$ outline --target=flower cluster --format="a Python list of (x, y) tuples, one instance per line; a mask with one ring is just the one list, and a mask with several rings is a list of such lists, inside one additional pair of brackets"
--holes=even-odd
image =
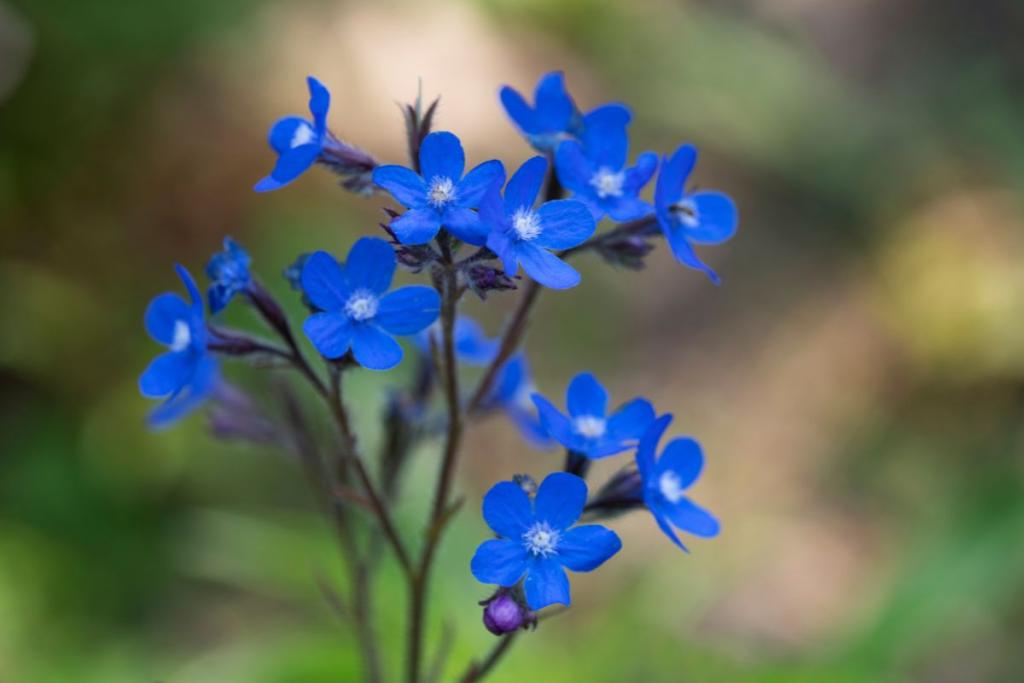
[[(409, 164), (380, 164), (367, 152), (344, 141), (327, 126), (331, 94), (318, 79), (308, 78), (310, 118), (287, 116), (272, 125), (268, 139), (277, 163), (254, 187), (260, 193), (284, 188), (316, 165), (331, 170), (352, 193), (385, 197), (381, 235), (357, 238), (343, 257), (332, 249), (300, 254), (283, 272), (305, 319), (294, 327), (283, 305), (254, 274), (252, 257), (230, 237), (205, 267), (210, 283), (204, 298), (186, 269), (176, 266), (190, 300), (170, 292), (154, 298), (145, 315), (146, 331), (168, 350), (151, 362), (138, 381), (143, 396), (162, 400), (149, 417), (152, 425), (164, 427), (209, 401), (213, 433), (289, 449), (307, 466), (318, 495), (326, 500), (354, 579), (347, 599), (363, 644), (375, 642), (365, 580), (378, 551), (361, 548), (361, 525), (371, 520), (409, 581), (408, 681), (420, 683), (429, 570), (446, 523), (458, 508), (451, 495), (465, 426), (489, 416), (505, 416), (532, 447), (564, 450), (565, 456), (539, 484), (521, 472), (494, 485), (482, 500), (483, 519), (496, 537), (481, 543), (469, 563), (473, 576), (496, 591), (482, 602), (484, 627), (498, 636), (537, 626), (539, 609), (571, 602), (568, 573), (594, 571), (623, 549), (621, 537), (601, 523), (629, 510), (646, 508), (673, 543), (686, 550), (677, 532), (705, 538), (718, 535), (718, 521), (687, 495), (703, 469), (702, 447), (692, 438), (675, 438), (658, 454), (659, 443), (672, 418), (658, 413), (649, 400), (637, 397), (609, 410), (609, 393), (593, 374), (583, 371), (568, 383), (563, 409), (537, 391), (522, 342), (529, 314), (543, 289), (568, 290), (581, 284), (582, 276), (568, 261), (588, 251), (613, 264), (640, 269), (661, 234), (677, 261), (719, 282), (717, 274), (698, 257), (693, 245), (721, 244), (734, 234), (739, 220), (733, 201), (724, 193), (687, 187), (698, 153), (687, 143), (665, 158), (649, 150), (632, 157), (629, 148), (630, 109), (615, 102), (581, 113), (557, 71), (540, 78), (532, 105), (510, 86), (500, 89), (501, 104), (531, 147), (539, 153), (508, 174), (501, 160), (484, 160), (467, 171), (464, 147), (454, 132), (432, 130), (437, 103), (404, 106)], [(411, 354), (411, 369), (387, 396), (378, 467), (368, 468), (344, 398), (344, 378), (352, 369), (392, 370)], [(391, 512), (415, 447), (439, 439), (443, 442), (431, 511), (415, 558)], [(271, 392), (250, 395), (221, 373), (220, 359), (248, 360), (261, 369), (291, 369), (324, 404), (335, 425), (330, 446), (323, 448), (325, 430), (313, 429), (290, 381), (278, 377)], [(518, 304), (499, 336), (489, 337), (481, 325), (458, 311), (466, 291), (484, 297), (519, 289)], [(219, 314), (231, 305), (249, 307), (263, 322), (271, 338), (223, 326)], [(587, 481), (592, 460), (634, 455), (592, 494)], [(428, 278), (428, 284), (393, 286), (397, 269)], [(367, 680), (380, 680), (376, 649), (366, 645)], [(462, 681), (478, 680), (480, 668), (471, 666)], [(412, 342), (414, 354), (403, 351), (402, 337)], [(353, 506), (369, 514), (348, 514)]]

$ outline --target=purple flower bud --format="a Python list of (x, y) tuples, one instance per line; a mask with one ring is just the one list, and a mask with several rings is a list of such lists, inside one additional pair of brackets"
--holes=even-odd
[(500, 590), (497, 595), (486, 603), (483, 614), (483, 624), (493, 634), (499, 636), (509, 633), (532, 623), (534, 619), (533, 614), (506, 592)]
[(464, 270), (469, 288), (481, 299), (486, 299), (487, 292), (517, 289), (515, 279), (507, 274), (502, 270), (481, 264), (472, 264)]

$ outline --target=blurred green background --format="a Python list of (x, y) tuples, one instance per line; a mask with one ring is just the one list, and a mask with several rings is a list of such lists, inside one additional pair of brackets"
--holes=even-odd
[[(619, 401), (641, 393), (677, 416), (672, 430), (700, 438), (709, 462), (694, 497), (723, 519), (723, 535), (683, 556), (639, 513), (615, 523), (627, 547), (602, 571), (573, 578), (574, 608), (518, 643), (493, 681), (839, 682), (1024, 681), (1024, 206), (1024, 10), (1019, 3), (942, 0), (738, 0), (692, 1), (488, 0), (439, 2), (0, 0), (0, 681), (7, 683), (293, 683), (356, 680), (351, 631), (328, 608), (315, 584), (341, 575), (327, 524), (316, 514), (297, 466), (276, 453), (211, 439), (199, 415), (160, 435), (147, 432), (135, 377), (157, 350), (141, 329), (142, 312), (152, 294), (178, 287), (170, 264), (179, 261), (198, 273), (225, 233), (249, 245), (262, 279), (301, 313), (278, 273), (300, 252), (323, 247), (343, 254), (355, 236), (374, 231), (381, 202), (348, 196), (323, 172), (310, 173), (285, 191), (257, 196), (250, 187), (273, 164), (264, 131), (278, 115), (305, 112), (304, 76), (314, 73), (332, 89), (331, 128), (387, 161), (404, 159), (398, 101), (409, 101), (421, 76), (426, 95), (442, 94), (438, 125), (461, 135), (472, 164), (497, 155), (513, 165), (531, 155), (499, 108), (495, 91), (505, 82), (530, 91), (540, 73), (562, 67), (582, 108), (615, 98), (634, 106), (633, 148), (669, 152), (686, 140), (703, 150), (695, 181), (733, 193), (742, 209), (739, 236), (704, 253), (726, 281), (717, 289), (658, 250), (640, 274), (581, 259), (584, 287), (543, 296), (528, 345), (541, 391), (557, 395), (573, 373), (594, 369)], [(458, 636), (451, 673), (494, 641), (480, 626), (475, 601), (487, 595), (468, 573), (468, 557), (486, 532), (475, 510), (488, 483), (523, 470), (542, 476), (560, 457), (528, 449), (509, 426), (495, 419), (470, 430), (460, 486), (470, 501), (444, 546), (431, 618), (431, 644), (448, 621)], [(355, 373), (352, 395), (364, 445), (377, 443), (376, 420), (387, 386), (406, 375)], [(433, 442), (418, 452), (399, 507), (405, 529), (418, 529), (438, 454)], [(378, 577), (387, 649), (400, 651), (404, 594), (392, 568)], [(467, 306), (494, 334), (514, 294)], [(265, 374), (239, 366), (230, 373), (267, 400)], [(236, 310), (228, 320), (257, 330), (255, 319)]]

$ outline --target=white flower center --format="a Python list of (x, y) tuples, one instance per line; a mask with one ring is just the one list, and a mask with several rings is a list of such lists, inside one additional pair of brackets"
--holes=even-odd
[(700, 217), (695, 202), (689, 198), (684, 198), (679, 201), (670, 207), (670, 211), (682, 225), (691, 228), (697, 227), (700, 221)]
[(349, 298), (345, 305), (345, 313), (354, 320), (359, 321), (363, 321), (376, 316), (379, 306), (379, 300), (374, 294), (365, 289), (361, 289), (354, 292)]
[(539, 218), (536, 213), (526, 207), (519, 207), (514, 213), (511, 220), (512, 228), (518, 237), (524, 241), (529, 241), (534, 239), (539, 236), (542, 230)]
[(684, 489), (681, 485), (681, 480), (675, 472), (669, 471), (665, 471), (660, 477), (658, 481), (659, 490), (663, 497), (670, 503), (674, 504), (679, 502), (684, 496)]
[(451, 178), (444, 176), (435, 176), (431, 181), (428, 191), (428, 200), (430, 204), (436, 208), (440, 208), (452, 201), (455, 197), (455, 185)]
[(554, 529), (546, 522), (538, 522), (528, 529), (523, 536), (523, 541), (526, 548), (529, 552), (535, 556), (540, 556), (546, 558), (556, 553), (558, 544), (560, 540), (560, 533)]
[(620, 197), (623, 193), (623, 187), (625, 176), (624, 172), (615, 172), (606, 167), (601, 167), (591, 178), (589, 182), (595, 189), (599, 198), (614, 197)]
[(573, 421), (573, 428), (576, 433), (587, 438), (600, 438), (605, 434), (607, 424), (604, 418), (591, 415), (583, 415), (576, 417)]
[(185, 350), (191, 344), (191, 331), (187, 322), (183, 320), (176, 320), (174, 325), (173, 336), (170, 346), (170, 350), (176, 352)]
[(315, 136), (313, 129), (306, 123), (302, 123), (296, 127), (290, 143), (290, 147), (293, 148), (312, 142), (314, 140)]

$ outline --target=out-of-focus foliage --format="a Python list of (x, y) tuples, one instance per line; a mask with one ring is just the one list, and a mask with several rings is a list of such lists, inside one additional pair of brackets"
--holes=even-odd
[[(316, 515), (296, 466), (272, 453), (211, 440), (197, 418), (161, 435), (146, 432), (135, 379), (154, 349), (142, 334), (141, 314), (150, 295), (174, 287), (173, 261), (198, 269), (226, 232), (246, 242), (267, 285), (301, 311), (278, 274), (300, 252), (324, 247), (342, 255), (356, 235), (374, 232), (377, 203), (350, 198), (321, 173), (267, 198), (249, 190), (271, 165), (264, 129), (278, 115), (305, 111), (304, 75), (317, 72), (338, 94), (331, 124), (385, 161), (401, 161), (401, 120), (377, 114), (415, 91), (415, 74), (442, 97), (439, 125), (457, 127), (473, 164), (494, 154), (515, 162), (529, 155), (495, 102), (500, 83), (526, 88), (542, 72), (562, 66), (583, 105), (619, 98), (634, 106), (636, 147), (670, 151), (687, 139), (702, 148), (698, 184), (730, 190), (741, 208), (740, 235), (712, 257), (726, 284), (716, 290), (660, 252), (645, 273), (609, 272), (598, 261), (581, 263), (587, 287), (543, 300), (529, 342), (542, 391), (554, 391), (579, 370), (592, 369), (618, 395), (649, 394), (708, 450), (705, 503), (723, 515), (724, 535), (682, 557), (641, 514), (618, 523), (627, 547), (605, 572), (574, 582), (575, 607), (522, 639), (494, 680), (772, 682), (1019, 681), (1024, 673), (1019, 641), (1024, 625), (1024, 242), (1024, 69), (1019, 10), (1013, 4), (918, 0), (842, 3), (490, 0), (425, 3), (16, 0), (0, 10), (0, 53), (27, 57), (25, 71), (0, 69), (0, 470), (0, 681), (303, 683), (355, 676), (351, 636), (316, 588), (341, 576), (327, 526)], [(459, 627), (451, 671), (490, 643), (474, 602), (485, 594), (468, 573), (468, 558), (484, 529), (467, 513), (445, 546), (430, 640), (440, 639), (443, 612)], [(464, 490), (473, 509), (490, 481), (525, 470), (542, 475), (557, 456), (527, 451), (511, 430), (488, 423), (472, 431)], [(406, 375), (358, 374), (352, 393), (368, 451), (378, 440), (375, 422), (388, 383)], [(433, 474), (437, 452), (425, 447), (405, 485), (400, 521), (416, 529), (428, 494), (415, 484)], [(379, 602), (402, 589), (391, 567), (378, 576)], [(492, 333), (501, 315), (473, 304)], [(404, 615), (395, 613), (380, 628), (400, 632)], [(255, 324), (244, 312), (228, 311), (231, 323)]]

